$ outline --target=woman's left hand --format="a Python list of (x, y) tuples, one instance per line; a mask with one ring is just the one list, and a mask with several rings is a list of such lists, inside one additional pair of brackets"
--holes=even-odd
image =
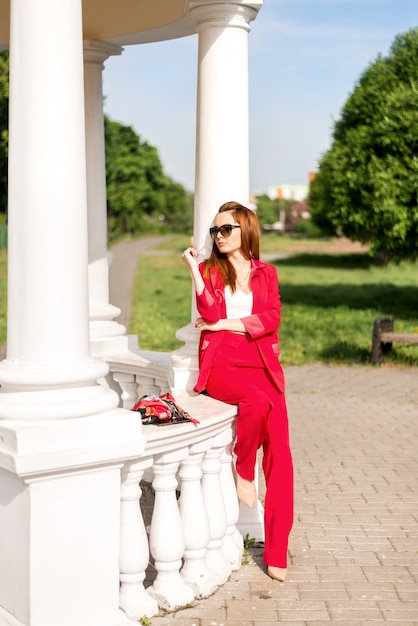
[(195, 326), (200, 330), (217, 331), (228, 331), (236, 333), (244, 334), (246, 333), (246, 329), (244, 325), (240, 319), (230, 318), (220, 318), (217, 322), (213, 323), (206, 323), (202, 317), (198, 317), (195, 322)]
[(225, 330), (222, 326), (222, 321), (224, 320), (218, 320), (217, 322), (210, 324), (205, 322), (205, 320), (201, 317), (200, 317), (196, 319), (195, 324), (196, 328), (200, 330), (207, 330), (214, 331)]

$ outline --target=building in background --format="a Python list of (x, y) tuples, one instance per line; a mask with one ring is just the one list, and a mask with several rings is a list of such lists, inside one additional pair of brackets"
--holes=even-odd
[(301, 202), (307, 199), (309, 190), (309, 186), (299, 185), (282, 184), (280, 185), (275, 185), (269, 186), (267, 190), (267, 194), (271, 200), (293, 200), (297, 202)]

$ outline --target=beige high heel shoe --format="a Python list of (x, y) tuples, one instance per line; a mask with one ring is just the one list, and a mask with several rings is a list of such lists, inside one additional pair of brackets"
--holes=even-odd
[(268, 571), (267, 569), (268, 574), (271, 578), (280, 582), (284, 582), (286, 578), (287, 574), (287, 568), (281, 568), (274, 566), (268, 566)]
[(243, 478), (237, 473), (236, 476), (236, 487), (238, 499), (251, 509), (254, 505), (257, 497), (255, 485), (253, 481), (249, 481)]

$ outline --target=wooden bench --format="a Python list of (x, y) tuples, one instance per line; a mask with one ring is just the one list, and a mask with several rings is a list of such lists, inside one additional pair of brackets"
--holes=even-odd
[(374, 319), (372, 343), (372, 353), (371, 357), (372, 363), (378, 363), (382, 362), (386, 353), (391, 350), (393, 343), (416, 344), (418, 345), (418, 333), (400, 333), (394, 332), (394, 317), (385, 317)]

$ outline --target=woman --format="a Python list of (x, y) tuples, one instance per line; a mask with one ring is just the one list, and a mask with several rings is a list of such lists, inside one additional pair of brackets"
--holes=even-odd
[(293, 522), (293, 469), (289, 441), (287, 412), (284, 391), (284, 376), (279, 361), (278, 328), (280, 320), (280, 298), (276, 268), (259, 260), (259, 247), (260, 231), (257, 218), (253, 211), (236, 202), (227, 202), (220, 207), (210, 231), (214, 244), (209, 259), (198, 265), (197, 260), (198, 252), (192, 247), (184, 251), (182, 259), (189, 267), (195, 288), (197, 307), (200, 315), (195, 324), (201, 332), (199, 351), (199, 376), (195, 389), (227, 403), (238, 405), (235, 448), (237, 496), (245, 504), (251, 508), (257, 499), (254, 478), (257, 449), (263, 445), (263, 469), (266, 481), (265, 510), (265, 543), (264, 560), (268, 567), (269, 576), (282, 582), (286, 579), (288, 538)]

